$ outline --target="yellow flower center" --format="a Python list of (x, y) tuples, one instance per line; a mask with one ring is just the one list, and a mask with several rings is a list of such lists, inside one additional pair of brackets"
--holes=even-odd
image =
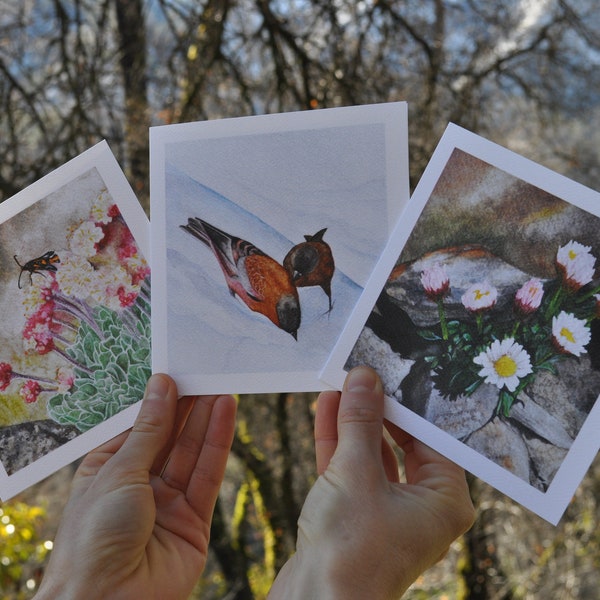
[(502, 355), (498, 360), (494, 362), (494, 368), (496, 372), (500, 377), (507, 378), (512, 376), (516, 373), (517, 369), (517, 364), (512, 357), (507, 355)]
[(491, 293), (487, 290), (482, 291), (480, 290), (475, 290), (475, 298), (476, 300), (480, 300), (485, 296), (487, 296)]
[(563, 327), (560, 331), (560, 335), (564, 338), (571, 343), (575, 343), (575, 338), (572, 332), (567, 327)]
[(572, 249), (568, 251), (568, 256), (570, 260), (575, 260), (577, 256), (577, 253)]

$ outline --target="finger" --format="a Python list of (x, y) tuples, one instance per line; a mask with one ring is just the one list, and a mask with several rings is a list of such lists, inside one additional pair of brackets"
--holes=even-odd
[(77, 469), (72, 482), (72, 488), (83, 489), (89, 485), (89, 478), (94, 478), (104, 465), (120, 449), (130, 432), (128, 431), (122, 433), (88, 453), (83, 459)]
[(151, 469), (151, 472), (155, 475), (161, 475), (164, 469), (173, 448), (187, 420), (191, 410), (196, 400), (196, 396), (186, 396), (178, 399), (177, 403), (174, 426), (173, 426), (168, 440), (156, 457)]
[(370, 463), (381, 465), (381, 461), (383, 425), (383, 390), (381, 382), (375, 371), (367, 367), (356, 367), (347, 376), (341, 396), (338, 414), (338, 433), (339, 439), (337, 453), (364, 466)]
[(405, 444), (409, 443), (413, 441), (413, 436), (402, 429), (392, 422), (384, 419), (384, 425), (386, 429), (392, 438), (400, 448), (403, 448)]
[(228, 458), (232, 443), (235, 429), (236, 402), (232, 396), (218, 396), (213, 405), (200, 454), (190, 477), (186, 495), (189, 502), (201, 519), (208, 523), (212, 518), (214, 508), (224, 476)]
[(314, 430), (317, 473), (320, 475), (324, 473), (337, 447), (338, 441), (337, 418), (340, 400), (340, 393), (333, 391), (325, 391), (320, 394), (317, 401), (317, 405)]
[(119, 457), (117, 463), (127, 466), (128, 470), (138, 469), (143, 472), (149, 472), (155, 460), (167, 443), (174, 425), (177, 403), (177, 392), (175, 382), (167, 375), (157, 374), (150, 377), (138, 415), (132, 429), (116, 457)]
[(392, 447), (384, 437), (382, 440), (382, 457), (383, 465), (388, 481), (394, 483), (398, 483), (400, 479), (399, 472), (398, 461), (395, 453)]
[(462, 487), (465, 483), (465, 475), (463, 469), (419, 440), (415, 439), (404, 444), (405, 454), (404, 459), (407, 482), (436, 489), (451, 482), (459, 483)]
[(215, 402), (218, 396), (200, 396), (188, 399), (192, 401), (192, 406), (184, 426), (178, 434), (174, 443), (167, 463), (161, 475), (162, 479), (172, 487), (181, 491), (186, 489), (192, 472), (200, 455), (205, 439), (206, 434)]

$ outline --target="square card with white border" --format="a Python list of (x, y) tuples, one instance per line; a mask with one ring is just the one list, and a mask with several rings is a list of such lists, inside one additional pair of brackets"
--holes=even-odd
[(600, 194), (451, 123), (436, 149), (379, 262), (369, 280), (321, 375), (327, 385), (340, 389), (347, 371), (356, 364), (369, 364), (381, 374), (386, 392), (386, 418), (548, 521), (556, 525), (599, 448), (600, 404), (597, 400), (600, 389), (600, 284), (596, 263), (600, 253)]
[(148, 254), (149, 221), (106, 142), (101, 142), (0, 204), (0, 308), (3, 324), (0, 338), (0, 497), (5, 501), (132, 426), (151, 369), (149, 266), (144, 257)]
[(326, 388), (318, 376), (370, 275), (409, 196), (407, 114), (406, 102), (245, 117), (151, 127), (151, 219), (153, 290), (153, 369), (174, 376), (181, 394), (212, 393), (264, 393), (278, 391), (316, 391)]

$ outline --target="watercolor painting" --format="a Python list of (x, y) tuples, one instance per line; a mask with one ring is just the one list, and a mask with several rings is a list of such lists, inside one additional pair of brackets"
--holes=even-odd
[(151, 129), (153, 274), (155, 285), (153, 312), (153, 369), (169, 372), (176, 380), (181, 393), (255, 393), (279, 390), (306, 391), (324, 389), (318, 375), (345, 324), (390, 235), (398, 215), (408, 199), (406, 104), (391, 104), (272, 115), (158, 127)]
[(352, 324), (354, 338), (348, 337), (323, 373), (332, 383), (355, 364), (370, 364), (382, 374), (391, 412), (404, 427), (407, 416), (429, 443), (548, 519), (555, 520), (565, 507), (553, 499), (564, 500), (579, 482), (569, 465), (578, 461), (577, 475), (583, 476), (581, 465), (589, 465), (599, 446), (589, 435), (597, 416), (600, 387), (600, 262), (600, 195), (456, 127), (450, 126), (411, 201), (411, 212), (402, 231), (395, 231), (394, 250), (386, 249), (386, 265), (358, 322)]
[[(110, 166), (107, 146), (101, 144), (81, 160), (70, 163), (48, 180), (48, 187), (40, 183), (2, 204), (0, 227), (0, 279), (2, 283), (0, 302), (3, 318), (0, 351), (0, 462), (8, 478), (32, 466), (35, 462), (109, 420), (141, 399), (150, 371), (150, 268), (122, 211), (131, 212), (132, 197), (124, 198), (93, 162), (94, 154)], [(58, 181), (61, 172), (64, 183), (47, 193), (53, 180)]]

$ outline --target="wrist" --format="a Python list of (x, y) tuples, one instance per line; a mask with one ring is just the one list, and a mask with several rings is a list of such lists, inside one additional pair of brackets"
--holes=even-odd
[(402, 583), (397, 580), (398, 572), (394, 576), (395, 581), (391, 581), (373, 565), (368, 565), (368, 560), (361, 566), (347, 564), (344, 559), (343, 549), (331, 561), (321, 552), (315, 551), (308, 553), (298, 552), (288, 560), (277, 576), (268, 596), (268, 600), (365, 600), (399, 600), (412, 581)]
[(96, 591), (93, 581), (84, 582), (72, 578), (65, 572), (64, 577), (60, 577), (60, 572), (56, 575), (52, 572), (47, 571), (44, 576), (37, 592), (32, 600), (80, 600), (84, 598), (87, 600), (102, 600), (103, 596)]
[(363, 600), (367, 598), (371, 600), (399, 600), (401, 591), (392, 592), (382, 588), (381, 582), (374, 571), (369, 577), (366, 572), (357, 573), (343, 564), (343, 558), (337, 557), (333, 563), (324, 558), (321, 552), (310, 552), (311, 556), (296, 554), (286, 563), (277, 576), (268, 596), (268, 600)]

